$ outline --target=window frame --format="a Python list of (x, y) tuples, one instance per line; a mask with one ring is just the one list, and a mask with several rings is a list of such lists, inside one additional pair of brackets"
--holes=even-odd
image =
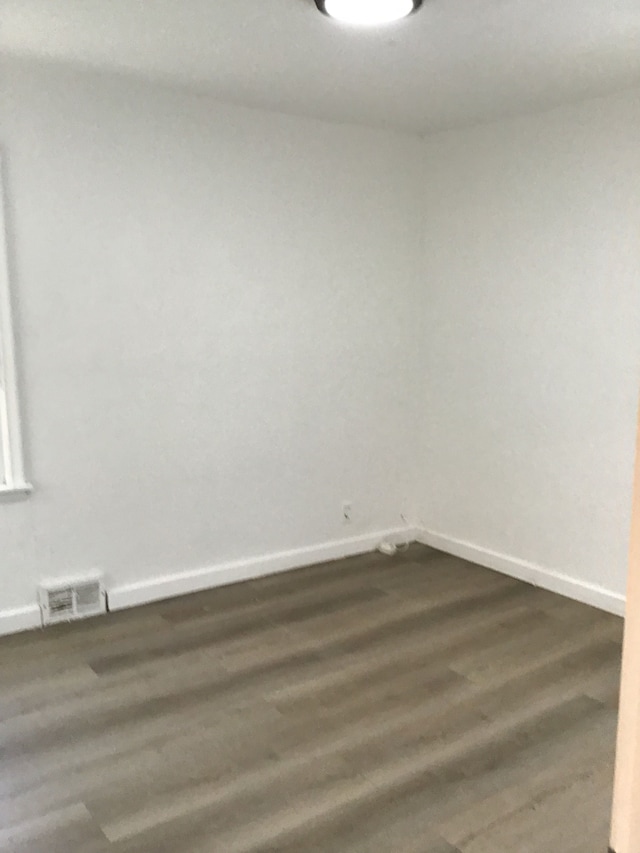
[(0, 475), (0, 498), (4, 496), (30, 492), (32, 487), (25, 478), (24, 459), (15, 352), (15, 341), (11, 301), (6, 227), (3, 162), (0, 156), (0, 453), (2, 460), (2, 471)]

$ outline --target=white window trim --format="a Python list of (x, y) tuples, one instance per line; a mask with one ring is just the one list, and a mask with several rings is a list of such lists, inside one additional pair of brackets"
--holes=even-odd
[(4, 482), (0, 482), (0, 496), (24, 493), (31, 491), (31, 486), (25, 478), (22, 438), (15, 357), (15, 343), (12, 319), (4, 206), (2, 171), (2, 163), (0, 159), (0, 452), (3, 458), (4, 474)]

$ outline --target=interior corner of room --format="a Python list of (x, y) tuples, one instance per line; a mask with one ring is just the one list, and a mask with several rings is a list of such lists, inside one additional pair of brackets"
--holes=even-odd
[(640, 178), (636, 140), (640, 111), (639, 89), (427, 137), (300, 118), (222, 104), (209, 97), (98, 73), (6, 59), (3, 64), (1, 117), (5, 207), (28, 473), (39, 486), (27, 499), (0, 505), (3, 577), (0, 628), (5, 631), (38, 623), (36, 589), (40, 578), (103, 570), (113, 608), (375, 547), (384, 537), (406, 535), (614, 612), (623, 610), (640, 340), (639, 258)]
[(571, 853), (635, 853), (640, 843), (640, 443), (638, 404), (640, 333), (640, 12), (633, 0), (495, 3), (490, 0), (286, 0), (133, 4), (125, 0), (0, 0), (0, 707), (5, 735), (0, 772), (0, 849), (5, 853), (205, 853), (335, 853), (525, 853), (559, 849)]

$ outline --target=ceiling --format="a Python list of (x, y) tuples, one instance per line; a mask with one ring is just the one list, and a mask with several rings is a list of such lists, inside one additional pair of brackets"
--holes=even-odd
[(564, 101), (640, 84), (640, 0), (426, 0), (419, 13), (394, 25), (375, 30), (359, 30), (341, 25), (319, 14), (311, 0), (0, 0), (0, 52), (126, 72), (209, 91), (227, 101), (335, 120), (396, 127), (420, 133), (545, 108)]

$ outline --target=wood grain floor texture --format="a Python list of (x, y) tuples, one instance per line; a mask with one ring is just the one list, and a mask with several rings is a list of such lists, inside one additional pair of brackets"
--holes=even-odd
[(602, 853), (607, 850), (622, 626), (621, 620), (433, 550), (414, 545), (403, 557), (365, 555), (0, 641), (0, 850), (10, 853), (454, 853)]

